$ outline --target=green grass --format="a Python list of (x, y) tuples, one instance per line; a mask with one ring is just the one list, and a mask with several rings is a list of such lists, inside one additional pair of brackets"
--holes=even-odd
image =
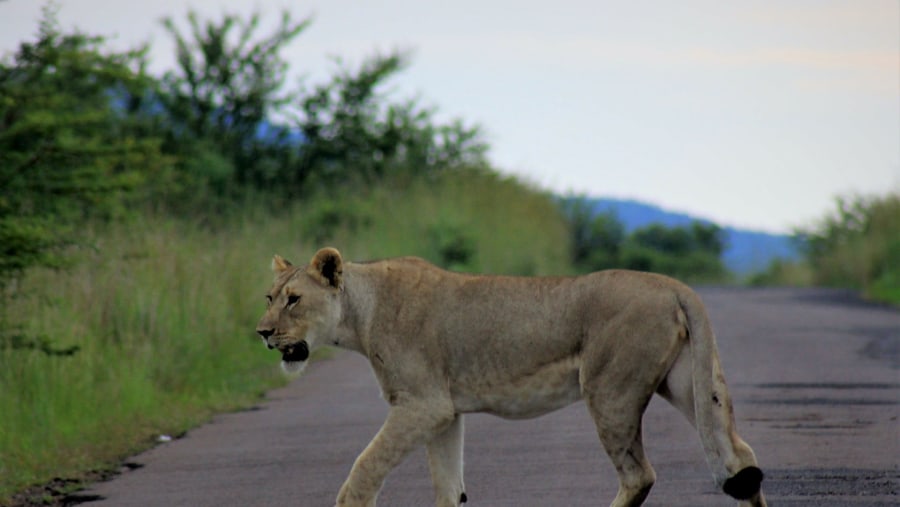
[[(65, 271), (32, 270), (23, 278), (1, 312), (8, 338), (0, 340), (0, 505), (17, 491), (58, 477), (77, 478), (90, 471), (109, 467), (152, 444), (160, 434), (176, 435), (207, 420), (214, 413), (253, 405), (264, 391), (284, 383), (277, 355), (264, 349), (253, 332), (271, 279), (270, 258), (275, 252), (304, 264), (319, 246), (336, 245), (351, 260), (411, 254), (449, 263), (451, 268), (500, 273), (537, 274), (569, 272), (566, 225), (549, 197), (516, 181), (489, 174), (476, 173), (369, 189), (336, 198), (316, 197), (273, 213), (258, 205), (231, 212), (212, 227), (148, 214), (127, 224), (86, 227), (80, 239), (89, 247), (72, 253), (73, 266)], [(62, 354), (76, 346), (75, 354)]]
[(164, 220), (149, 220), (97, 234), (87, 233), (98, 249), (81, 253), (77, 266), (66, 272), (32, 271), (6, 309), (7, 320), (16, 320), (27, 339), (43, 339), (55, 350), (79, 347), (72, 356), (53, 355), (28, 347), (0, 347), (0, 499), (25, 486), (101, 467), (149, 445), (159, 434), (177, 434), (206, 419), (215, 411), (234, 409), (254, 402), (263, 391), (284, 381), (272, 365), (277, 363), (252, 334), (257, 311), (261, 308), (257, 295), (264, 292), (268, 278), (264, 265), (247, 268), (255, 252), (236, 237), (217, 236)]
[[(416, 255), (449, 268), (463, 271), (522, 275), (565, 274), (573, 272), (569, 258), (569, 239), (566, 222), (558, 207), (549, 195), (526, 186), (514, 179), (483, 173), (449, 173), (436, 180), (416, 181), (408, 185), (387, 185), (376, 188), (363, 199), (351, 194), (335, 205), (354, 210), (357, 226), (336, 227), (319, 246), (329, 243), (338, 248), (352, 259), (369, 259), (408, 255)], [(446, 250), (453, 250), (454, 242), (471, 246), (471, 253), (466, 260), (446, 260)]]

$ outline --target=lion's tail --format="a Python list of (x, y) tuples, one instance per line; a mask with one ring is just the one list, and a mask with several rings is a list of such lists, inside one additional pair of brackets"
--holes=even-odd
[(716, 484), (732, 497), (739, 499), (750, 499), (756, 497), (763, 477), (752, 450), (736, 433), (732, 403), (721, 367), (713, 331), (704, 307), (697, 294), (688, 289), (679, 294), (679, 302), (687, 320), (692, 362), (692, 379), (695, 421), (703, 446), (708, 464), (712, 471)]

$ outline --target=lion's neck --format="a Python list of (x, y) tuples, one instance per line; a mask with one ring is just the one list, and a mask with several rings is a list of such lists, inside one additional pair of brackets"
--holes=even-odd
[(348, 263), (345, 267), (344, 274), (344, 288), (341, 294), (341, 320), (336, 335), (332, 341), (332, 345), (367, 355), (368, 347), (368, 334), (370, 317), (372, 313), (371, 309), (374, 303), (375, 291), (371, 289), (369, 281), (365, 275), (361, 273)]

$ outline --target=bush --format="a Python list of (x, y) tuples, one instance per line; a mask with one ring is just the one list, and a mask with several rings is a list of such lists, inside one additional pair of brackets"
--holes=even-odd
[(838, 198), (835, 209), (814, 226), (798, 231), (798, 236), (804, 240), (804, 255), (813, 272), (813, 282), (820, 285), (853, 288), (861, 290), (869, 297), (886, 301), (900, 302), (900, 290), (897, 282), (900, 277), (900, 194), (894, 193), (879, 197)]
[(577, 271), (586, 272), (616, 268), (655, 272), (694, 282), (716, 282), (728, 279), (729, 275), (721, 259), (725, 244), (722, 231), (717, 225), (695, 222), (686, 227), (667, 227), (661, 224), (651, 224), (626, 233), (623, 225), (613, 213), (594, 214), (583, 199), (567, 199), (562, 202), (562, 207), (568, 222), (572, 247), (571, 260)]
[(813, 274), (807, 262), (797, 262), (787, 261), (780, 259), (774, 259), (764, 271), (752, 275), (747, 279), (746, 284), (753, 286), (783, 286), (800, 287), (813, 285)]

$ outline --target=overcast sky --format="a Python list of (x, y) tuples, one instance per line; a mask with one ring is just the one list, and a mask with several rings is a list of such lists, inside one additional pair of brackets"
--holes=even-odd
[[(398, 48), (413, 51), (412, 66), (393, 82), (396, 98), (419, 96), (423, 104), (437, 106), (443, 119), (458, 117), (484, 128), (492, 148), (489, 156), (497, 168), (554, 191), (638, 199), (731, 225), (778, 232), (807, 224), (832, 209), (835, 195), (883, 193), (900, 190), (900, 4), (897, 0), (633, 1), (456, 0), (452, 2), (420, 0), (339, 0), (317, 1), (212, 0), (135, 2), (104, 0), (58, 0), (61, 27), (111, 37), (110, 47), (127, 48), (149, 40), (152, 46), (152, 70), (159, 73), (174, 66), (173, 47), (158, 20), (167, 15), (182, 23), (190, 6), (207, 19), (226, 12), (246, 15), (260, 8), (267, 26), (274, 26), (283, 7), (299, 19), (312, 15), (315, 22), (284, 51), (294, 76), (307, 75), (309, 83), (323, 80), (335, 67), (329, 58), (337, 56), (354, 65), (373, 53)], [(7, 55), (36, 33), (42, 2), (35, 0), (0, 0), (0, 53)]]

